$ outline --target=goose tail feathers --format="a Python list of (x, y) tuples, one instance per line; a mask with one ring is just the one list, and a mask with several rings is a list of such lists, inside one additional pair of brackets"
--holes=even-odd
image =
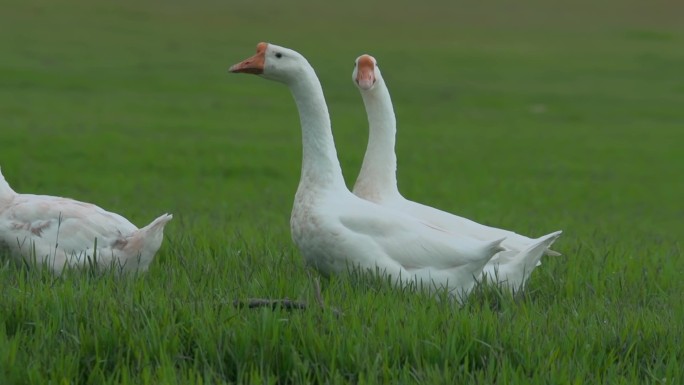
[(522, 251), (521, 253), (526, 255), (526, 266), (537, 266), (541, 264), (540, 260), (543, 255), (560, 256), (561, 254), (550, 249), (551, 245), (559, 238), (563, 231), (557, 231), (541, 237), (537, 239), (535, 243), (531, 244), (527, 249)]
[(145, 271), (153, 259), (155, 255), (161, 246), (163, 239), (163, 233), (165, 225), (174, 217), (169, 214), (163, 214), (148, 225), (134, 232), (128, 239), (124, 248), (130, 255), (139, 259), (138, 266), (140, 270)]

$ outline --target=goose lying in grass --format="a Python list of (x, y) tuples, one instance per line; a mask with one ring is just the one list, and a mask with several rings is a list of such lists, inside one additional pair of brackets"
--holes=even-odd
[(356, 181), (353, 191), (357, 196), (387, 207), (403, 212), (425, 222), (455, 234), (463, 234), (485, 241), (506, 237), (502, 244), (505, 250), (500, 252), (486, 265), (484, 272), (490, 279), (494, 279), (514, 290), (522, 288), (532, 270), (538, 265), (543, 254), (559, 255), (548, 248), (560, 236), (561, 230), (539, 238), (533, 239), (505, 230), (482, 225), (474, 221), (405, 199), (398, 190), (396, 175), (397, 162), (395, 152), (396, 121), (390, 95), (376, 61), (372, 56), (362, 55), (356, 59), (356, 63), (353, 73), (353, 79), (361, 93), (368, 116), (369, 128), (369, 141), (360, 173)]
[(140, 229), (118, 214), (108, 212), (95, 205), (60, 197), (16, 193), (9, 185), (0, 171), (0, 243), (9, 248), (11, 254), (14, 259), (37, 263), (41, 266), (46, 266), (59, 275), (66, 266), (76, 268), (85, 266), (118, 267), (125, 271), (146, 270), (162, 243), (164, 225), (172, 219), (172, 215), (164, 214), (145, 227)]
[(499, 251), (503, 237), (485, 242), (464, 236), (450, 234), (410, 216), (357, 197), (350, 192), (344, 182), (334, 143), (327, 106), (320, 83), (313, 69), (305, 58), (293, 50), (266, 43), (258, 43), (257, 54), (231, 67), (230, 72), (255, 74), (287, 85), (292, 93), (299, 111), (303, 145), (303, 156), (300, 182), (296, 194), (290, 222), (292, 238), (306, 261), (325, 275), (341, 273), (353, 268), (380, 272), (391, 276), (395, 283), (406, 284), (413, 282), (435, 288), (445, 288), (454, 296), (464, 295), (472, 288), (487, 262)]

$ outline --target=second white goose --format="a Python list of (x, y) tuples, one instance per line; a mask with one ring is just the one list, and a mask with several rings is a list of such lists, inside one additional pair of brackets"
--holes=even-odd
[(405, 199), (399, 192), (396, 178), (397, 160), (395, 152), (396, 120), (390, 95), (375, 58), (369, 55), (363, 55), (357, 58), (352, 77), (362, 96), (368, 117), (369, 127), (369, 139), (361, 170), (353, 189), (355, 195), (376, 203), (402, 212), (452, 233), (470, 236), (484, 241), (506, 237), (502, 244), (505, 249), (497, 254), (485, 267), (483, 273), (513, 290), (522, 288), (533, 269), (538, 265), (543, 254), (558, 255), (555, 251), (548, 249), (561, 234), (560, 230), (536, 239), (517, 234), (511, 231), (486, 226), (465, 218)]

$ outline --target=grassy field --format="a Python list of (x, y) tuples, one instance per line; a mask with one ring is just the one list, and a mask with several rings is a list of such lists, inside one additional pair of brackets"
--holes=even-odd
[[(684, 383), (684, 308), (682, 304), (684, 261), (680, 238), (684, 232), (684, 45), (683, 2), (526, 2), (347, 2), (337, 6), (306, 0), (292, 2), (5, 0), (0, 18), (0, 167), (16, 191), (74, 197), (122, 214), (141, 226), (165, 211), (175, 214), (160, 253), (147, 274), (133, 278), (74, 271), (60, 278), (5, 262), (0, 269), (0, 384), (379, 383), (583, 384)], [(399, 186), (406, 196), (489, 224), (536, 236), (562, 228), (564, 234), (554, 247), (565, 255), (546, 259), (529, 280), (527, 293), (515, 298), (491, 288), (479, 288), (462, 307), (413, 290), (394, 291), (384, 280), (354, 275), (321, 280), (323, 301), (342, 314), (316, 306), (315, 273), (307, 269), (289, 237), (289, 213), (299, 177), (301, 141), (297, 111), (286, 87), (252, 77), (227, 74), (227, 67), (251, 55), (262, 39), (303, 52), (316, 69), (328, 98), (339, 157), (349, 186), (354, 182), (366, 146), (367, 128), (362, 101), (350, 79), (354, 59), (363, 52), (375, 55), (392, 92), (398, 123)], [(232, 301), (254, 297), (298, 299), (313, 305), (305, 310), (235, 308)]]

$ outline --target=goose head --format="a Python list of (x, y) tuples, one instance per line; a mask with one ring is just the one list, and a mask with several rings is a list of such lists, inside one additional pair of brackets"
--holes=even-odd
[(257, 46), (255, 55), (236, 64), (230, 67), (229, 71), (233, 73), (246, 73), (259, 75), (267, 79), (285, 83), (289, 83), (297, 78), (298, 74), (310, 66), (305, 58), (300, 54), (293, 50), (268, 43), (260, 42)]
[(365, 54), (358, 57), (355, 62), (355, 67), (352, 76), (353, 80), (359, 89), (363, 91), (367, 91), (373, 88), (380, 76), (379, 70), (376, 59), (369, 55)]

